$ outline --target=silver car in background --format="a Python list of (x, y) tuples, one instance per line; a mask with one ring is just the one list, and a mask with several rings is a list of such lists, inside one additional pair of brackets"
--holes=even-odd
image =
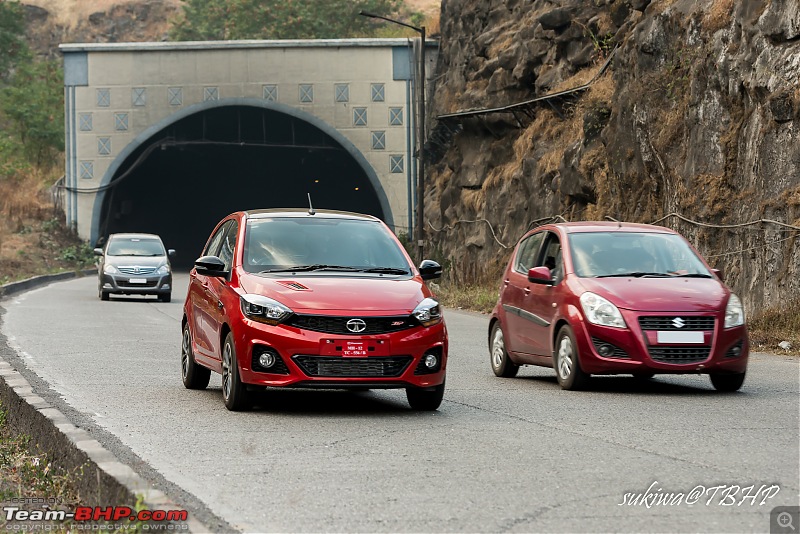
[(110, 234), (104, 248), (94, 248), (94, 254), (99, 256), (98, 269), (98, 297), (106, 302), (111, 294), (124, 295), (155, 295), (163, 302), (170, 302), (172, 289), (172, 273), (169, 258), (175, 256), (175, 250), (171, 249), (167, 251), (158, 235), (138, 233)]

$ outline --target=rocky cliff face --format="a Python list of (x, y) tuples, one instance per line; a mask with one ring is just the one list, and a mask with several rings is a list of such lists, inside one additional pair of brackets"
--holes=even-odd
[[(440, 255), (454, 265), (454, 277), (466, 280), (497, 271), (518, 238), (542, 218), (558, 215), (570, 220), (612, 218), (651, 223), (674, 211), (704, 223), (724, 226), (766, 218), (800, 227), (800, 1), (788, 0), (444, 0), (440, 60), (431, 108), (434, 116), (472, 108), (491, 108), (582, 85), (598, 72), (600, 65), (617, 46), (610, 69), (577, 98), (530, 105), (524, 114), (499, 113), (432, 125), (430, 175), (425, 197), (429, 238)], [(670, 217), (659, 223), (682, 231), (713, 264), (724, 268), (728, 283), (743, 296), (748, 309), (754, 310), (800, 296), (800, 249), (794, 244), (799, 231), (769, 223), (730, 228), (708, 228)]]
[(42, 56), (58, 57), (58, 45), (62, 43), (129, 42), (156, 41), (166, 40), (171, 21), (180, 12), (180, 0), (119, 0), (108, 2), (95, 2), (84, 0), (80, 2), (71, 3), (67, 0), (59, 2), (36, 0), (21, 1), (25, 8), (29, 41), (36, 52)]

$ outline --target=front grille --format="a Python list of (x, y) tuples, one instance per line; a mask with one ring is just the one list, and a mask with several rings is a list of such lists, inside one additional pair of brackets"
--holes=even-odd
[(156, 271), (156, 267), (144, 267), (126, 266), (121, 267), (117, 267), (120, 273), (128, 275), (142, 275), (142, 276), (151, 274)]
[[(617, 346), (594, 337), (592, 337), (592, 341), (595, 348), (599, 354), (603, 357), (612, 358), (623, 358), (628, 359), (629, 357), (627, 353), (624, 350)], [(606, 346), (611, 347), (612, 351), (610, 354), (603, 354), (600, 350), (600, 348)]]
[(122, 279), (116, 281), (117, 286), (121, 288), (155, 288), (158, 284), (158, 280), (149, 280), (144, 283), (131, 283), (126, 279)]
[[(381, 317), (328, 316), (306, 315), (293, 315), (286, 324), (302, 329), (331, 334), (356, 335), (364, 335), (379, 334), (399, 331), (417, 326), (419, 324), (409, 316)], [(362, 319), (366, 325), (365, 330), (355, 333), (348, 330), (346, 326), (347, 322), (354, 318)]]
[(663, 363), (678, 364), (689, 364), (702, 362), (708, 359), (710, 353), (711, 347), (707, 346), (687, 347), (674, 347), (650, 346), (649, 351), (650, 357), (655, 361)]
[[(639, 321), (642, 330), (671, 330), (694, 331), (700, 330), (703, 331), (714, 331), (715, 317), (711, 316), (640, 316)], [(674, 321), (678, 319), (684, 324), (678, 328)]]
[(306, 355), (295, 355), (293, 359), (307, 376), (334, 377), (364, 377), (368, 378), (389, 377), (396, 377), (401, 375), (413, 360), (411, 356), (374, 357), (360, 358), (325, 357)]

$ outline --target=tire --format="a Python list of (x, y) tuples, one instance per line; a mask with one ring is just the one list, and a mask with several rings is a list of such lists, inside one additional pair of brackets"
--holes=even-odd
[(406, 388), (407, 401), (413, 410), (422, 411), (434, 411), (438, 409), (443, 399), (445, 388), (445, 382), (431, 389), (415, 388)]
[(182, 379), (184, 386), (188, 389), (200, 390), (205, 389), (208, 385), (210, 378), (211, 370), (195, 363), (191, 342), (191, 333), (187, 322), (183, 329), (181, 352)]
[(587, 384), (590, 376), (583, 371), (580, 366), (579, 356), (573, 332), (569, 326), (565, 325), (560, 329), (556, 339), (556, 343), (554, 357), (554, 366), (558, 382), (561, 387), (566, 390), (579, 390), (584, 388)]
[(103, 301), (108, 301), (110, 300), (110, 296), (109, 292), (101, 291), (100, 292), (100, 299)]
[(164, 293), (158, 295), (158, 299), (162, 302), (167, 303), (171, 302), (171, 293)]
[(222, 391), (224, 403), (227, 409), (231, 411), (242, 411), (250, 408), (252, 404), (251, 397), (245, 386), (241, 381), (239, 373), (235, 347), (232, 334), (228, 333), (223, 344), (222, 355)]
[(710, 374), (710, 379), (712, 384), (717, 391), (726, 392), (734, 392), (739, 390), (743, 384), (746, 374), (745, 372), (741, 373), (714, 373)]
[(490, 364), (495, 375), (499, 377), (512, 378), (517, 375), (520, 366), (515, 364), (510, 358), (505, 346), (504, 339), (504, 333), (499, 321), (494, 323), (491, 331), (489, 351), (490, 351)]

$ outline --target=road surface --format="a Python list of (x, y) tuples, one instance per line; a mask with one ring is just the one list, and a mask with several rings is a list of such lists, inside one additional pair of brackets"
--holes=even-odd
[[(214, 529), (253, 531), (450, 532), (611, 531), (770, 531), (770, 512), (775, 506), (800, 504), (800, 370), (797, 357), (754, 354), (743, 390), (734, 394), (715, 393), (706, 376), (661, 377), (644, 384), (629, 377), (596, 377), (589, 392), (562, 392), (550, 369), (524, 368), (516, 379), (500, 379), (491, 374), (486, 346), (486, 315), (446, 310), (451, 346), (445, 402), (437, 413), (415, 413), (408, 408), (403, 391), (269, 391), (259, 396), (259, 405), (251, 412), (231, 413), (224, 408), (217, 374), (206, 391), (186, 391), (180, 380), (180, 322), (187, 275), (177, 275), (172, 304), (136, 297), (99, 301), (93, 276), (55, 284), (3, 301), (2, 332), (11, 348), (2, 355), (20, 367), (41, 394), (125, 461)], [(670, 505), (654, 505), (659, 494), (673, 493)], [(749, 500), (732, 486), (754, 486)]]

